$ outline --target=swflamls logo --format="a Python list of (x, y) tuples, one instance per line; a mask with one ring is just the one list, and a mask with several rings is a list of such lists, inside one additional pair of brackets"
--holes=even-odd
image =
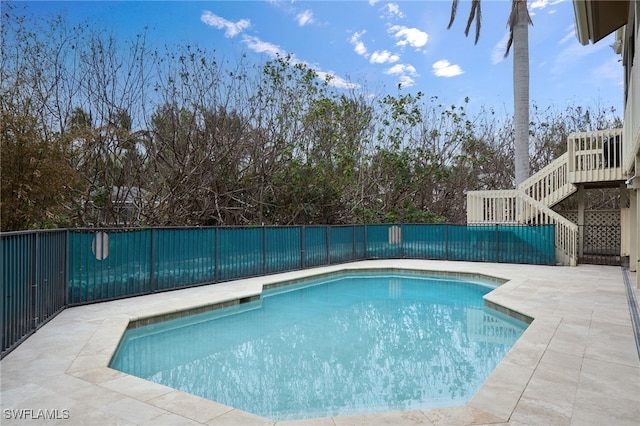
[(3, 415), (4, 419), (25, 420), (65, 420), (70, 418), (70, 411), (67, 409), (3, 409)]

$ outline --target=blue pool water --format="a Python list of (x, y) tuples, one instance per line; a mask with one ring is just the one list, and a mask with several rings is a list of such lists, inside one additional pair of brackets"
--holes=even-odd
[(524, 331), (527, 324), (485, 307), (482, 297), (497, 284), (485, 281), (411, 274), (358, 273), (339, 275), (266, 291), (258, 301), (128, 330), (111, 364), (111, 368), (275, 420), (295, 419), (465, 405)]

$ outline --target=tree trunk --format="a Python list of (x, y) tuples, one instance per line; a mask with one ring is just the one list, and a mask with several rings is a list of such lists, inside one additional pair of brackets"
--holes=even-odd
[(515, 24), (513, 28), (513, 42), (514, 46), (513, 57), (514, 109), (515, 153), (515, 183), (516, 187), (529, 177), (529, 67), (528, 34), (529, 17), (526, 8), (526, 1), (520, 0), (514, 0), (516, 9)]

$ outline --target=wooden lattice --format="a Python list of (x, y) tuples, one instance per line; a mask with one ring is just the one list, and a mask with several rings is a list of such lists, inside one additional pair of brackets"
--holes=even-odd
[[(621, 241), (621, 231), (620, 210), (587, 210), (584, 214), (583, 241), (583, 247), (584, 253), (595, 253), (616, 255), (620, 253)], [(574, 223), (578, 223), (578, 211), (560, 211), (559, 213)]]

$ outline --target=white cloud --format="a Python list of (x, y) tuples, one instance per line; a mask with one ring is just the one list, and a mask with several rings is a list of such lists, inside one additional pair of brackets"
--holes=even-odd
[(417, 75), (415, 67), (409, 64), (397, 64), (386, 70), (384, 73), (390, 75), (413, 75), (413, 76)]
[(505, 59), (504, 55), (505, 55), (507, 43), (510, 36), (509, 31), (506, 31), (502, 39), (497, 42), (494, 46), (491, 55), (491, 61), (494, 65), (499, 63)]
[(593, 77), (592, 81), (597, 81), (601, 83), (609, 79), (611, 85), (623, 86), (624, 80), (623, 76), (624, 74), (624, 70), (622, 66), (618, 61), (617, 56), (611, 56), (610, 58), (602, 63), (591, 71)]
[(247, 46), (251, 50), (257, 53), (266, 53), (269, 57), (274, 58), (278, 56), (285, 57), (287, 53), (278, 46), (271, 43), (260, 40), (258, 37), (245, 35), (242, 40)]
[(535, 0), (531, 2), (530, 2), (527, 9), (531, 10), (540, 9), (544, 9), (549, 6), (553, 6), (563, 2), (566, 0), (552, 0), (554, 1), (546, 0)]
[(548, 5), (549, 1), (547, 0), (535, 0), (528, 5), (528, 7), (530, 10), (541, 9), (545, 8)]
[(555, 56), (553, 65), (550, 71), (551, 74), (556, 75), (561, 75), (566, 73), (572, 69), (579, 68), (584, 66), (583, 60), (588, 56), (595, 53), (600, 50), (605, 49), (610, 47), (605, 43), (591, 44), (587, 46), (582, 46), (580, 43), (576, 42), (570, 44)]
[[(304, 64), (315, 71), (318, 76), (318, 78), (329, 81), (329, 85), (337, 88), (346, 89), (358, 88), (359, 86), (331, 73), (319, 70), (297, 59), (295, 55), (289, 54), (277, 45), (261, 40), (259, 37), (242, 34), (241, 41), (246, 45), (248, 49), (256, 53), (265, 54), (273, 59), (279, 57), (284, 58), (288, 56), (291, 64)], [(251, 24), (249, 20), (244, 19), (234, 23), (216, 15), (209, 11), (205, 11), (201, 16), (201, 21), (206, 24), (216, 28), (225, 30), (225, 37), (234, 37), (244, 31), (245, 29), (250, 28)], [(313, 17), (311, 11), (304, 11), (296, 17), (300, 26), (313, 22)], [(357, 33), (351, 38), (359, 43), (359, 38), (364, 32)], [(358, 46), (356, 46), (356, 51), (358, 50)]]
[(427, 42), (429, 37), (427, 33), (420, 30), (416, 28), (410, 28), (403, 26), (395, 25), (390, 27), (388, 31), (398, 40), (396, 43), (397, 46), (404, 46), (408, 45), (417, 49), (424, 46)]
[(398, 78), (398, 87), (409, 87), (414, 86), (415, 82), (414, 77), (418, 75), (416, 69), (412, 65), (408, 64), (398, 64), (391, 67), (384, 71), (385, 74), (399, 77)]
[(209, 11), (204, 11), (201, 17), (201, 21), (206, 24), (214, 27), (218, 29), (225, 29), (225, 37), (230, 38), (234, 37), (239, 34), (246, 29), (247, 29), (252, 25), (248, 19), (243, 19), (235, 23), (227, 20)]
[(366, 46), (364, 44), (360, 39), (362, 35), (366, 34), (366, 30), (361, 32), (355, 32), (352, 36), (350, 40), (351, 44), (354, 46), (354, 50), (357, 54), (362, 56), (366, 56), (367, 52)]
[(464, 73), (460, 66), (451, 64), (448, 60), (439, 60), (433, 64), (432, 69), (433, 67), (433, 72), (436, 76), (441, 77), (452, 77), (460, 75)]
[(397, 54), (393, 54), (386, 50), (381, 51), (376, 51), (371, 54), (370, 61), (372, 63), (380, 64), (389, 63), (393, 63), (397, 62), (400, 58)]
[(296, 19), (298, 23), (299, 26), (303, 26), (305, 25), (314, 23), (313, 15), (312, 11), (308, 9), (298, 14), (297, 13)]
[(359, 41), (361, 42), (356, 43), (356, 44), (354, 47), (355, 52), (359, 55), (364, 56), (362, 55), (366, 55), (367, 51), (367, 50), (363, 42)]
[(386, 6), (386, 11), (389, 17), (404, 18), (405, 16), (397, 3), (388, 3), (384, 6)]
[(289, 56), (291, 64), (303, 64), (314, 70), (320, 79), (324, 80), (329, 79), (329, 85), (337, 88), (348, 89), (358, 88), (359, 86), (331, 73), (319, 70), (300, 60), (293, 54), (289, 55), (277, 45), (267, 42), (261, 40), (257, 37), (253, 36), (243, 35), (242, 40), (252, 52), (263, 53), (272, 58), (280, 57), (283, 58)]
[(564, 44), (568, 42), (573, 39), (577, 41), (577, 38), (575, 34), (575, 24), (573, 23), (567, 27), (566, 30), (566, 35), (560, 40), (558, 44)]
[(415, 85), (415, 81), (412, 77), (405, 75), (403, 75), (399, 77), (398, 86), (403, 87), (410, 87)]
[[(536, 10), (543, 10), (550, 6), (554, 6), (565, 1), (566, 0), (534, 0), (528, 4), (528, 8), (529, 12), (532, 17), (536, 15)], [(556, 9), (552, 9), (547, 12), (550, 14), (556, 13)]]
[(381, 0), (369, 0), (369, 2), (368, 2), (370, 6), (373, 6)]
[(334, 87), (344, 89), (354, 89), (359, 87), (359, 85), (348, 81), (331, 73), (315, 70), (316, 73), (320, 79), (325, 80), (329, 80), (328, 84)]

